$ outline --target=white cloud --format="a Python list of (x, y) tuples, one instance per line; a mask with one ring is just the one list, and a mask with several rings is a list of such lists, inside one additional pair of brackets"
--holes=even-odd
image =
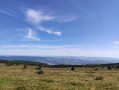
[(42, 27), (37, 28), (41, 31), (44, 31), (48, 33), (49, 34), (54, 34), (60, 36), (61, 36), (61, 32), (51, 31), (53, 30), (46, 29)]
[(112, 50), (103, 50), (105, 49), (101, 50), (82, 50), (74, 45), (63, 45), (59, 46), (55, 45), (57, 46), (47, 45), (13, 45), (9, 46), (0, 46), (0, 52), (1, 50), (0, 54), (3, 55), (23, 55), (38, 56), (83, 56), (98, 57), (119, 57), (118, 55), (119, 51), (119, 50), (116, 49)]
[(30, 40), (40, 41), (40, 39), (36, 37), (34, 31), (33, 33), (32, 29), (28, 29), (28, 32), (26, 36), (24, 37)]
[(17, 49), (24, 48), (38, 48), (36, 49), (40, 48), (38, 49), (45, 48), (47, 49), (47, 48), (51, 49), (62, 48), (71, 48), (76, 46), (80, 46), (78, 45), (8, 45), (10, 46), (6, 45), (7, 46), (3, 45), (5, 46), (0, 46), (0, 48), (19, 48)]
[(14, 17), (18, 19), (18, 17), (8, 12), (1, 10), (0, 11), (0, 12), (8, 15)]
[(38, 10), (31, 9), (27, 9), (27, 11), (25, 13), (26, 17), (26, 21), (32, 24), (35, 28), (41, 30), (39, 31), (44, 31), (48, 33), (49, 34), (54, 34), (60, 36), (61, 36), (61, 32), (54, 31), (49, 29), (45, 29), (44, 27), (41, 27), (41, 23), (44, 21), (49, 21), (54, 19), (56, 17), (48, 15), (44, 15), (44, 13), (42, 11)]
[(119, 45), (119, 41), (115, 41), (117, 42), (113, 42), (113, 44)]
[(62, 17), (58, 18), (58, 21), (61, 22), (70, 22), (75, 20), (76, 18), (77, 20), (77, 17), (69, 16), (65, 17)]
[(113, 46), (113, 48), (117, 49), (119, 47), (117, 46)]
[(55, 31), (48, 29), (45, 28), (41, 26), (41, 23), (44, 22), (54, 20), (60, 22), (70, 22), (76, 19), (76, 17), (70, 16), (62, 16), (60, 17), (52, 16), (48, 14), (43, 14), (46, 13), (40, 10), (30, 9), (28, 9), (24, 12), (26, 16), (26, 21), (32, 25), (37, 29), (41, 31), (47, 32), (48, 34), (52, 34), (56, 35), (61, 36), (61, 32), (59, 31)]
[(55, 18), (54, 16), (46, 15), (44, 15), (42, 11), (38, 10), (39, 11), (32, 9), (28, 9), (26, 12), (26, 19), (27, 21), (32, 23), (35, 24), (41, 23), (42, 21), (46, 21), (51, 20)]
[(114, 44), (113, 48), (116, 49), (118, 49), (119, 47), (119, 41), (114, 41), (116, 42), (111, 42)]

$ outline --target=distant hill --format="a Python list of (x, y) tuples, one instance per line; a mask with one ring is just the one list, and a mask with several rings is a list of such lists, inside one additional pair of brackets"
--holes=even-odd
[(93, 64), (93, 63), (97, 64), (112, 63), (118, 63), (119, 61), (119, 59), (117, 58), (112, 58), (98, 57), (45, 57), (31, 56), (0, 56), (0, 60), (18, 60), (29, 61), (33, 61), (38, 62), (45, 63), (53, 65), (56, 64), (56, 65), (61, 64), (69, 65), (78, 64), (76, 65), (81, 64)]

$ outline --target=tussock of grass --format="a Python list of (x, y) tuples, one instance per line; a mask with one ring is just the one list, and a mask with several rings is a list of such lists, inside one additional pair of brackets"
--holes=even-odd
[(95, 81), (96, 80), (103, 80), (105, 78), (103, 77), (96, 77)]

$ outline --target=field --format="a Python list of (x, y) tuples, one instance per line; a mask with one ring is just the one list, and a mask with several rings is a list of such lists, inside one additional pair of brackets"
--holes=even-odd
[[(24, 70), (23, 69), (23, 65), (15, 66), (7, 66), (4, 64), (0, 64), (0, 90), (119, 90), (119, 70), (115, 69), (109, 70), (106, 69), (108, 68), (101, 69), (103, 68), (97, 68), (99, 69), (95, 71), (95, 68), (75, 68), (75, 71), (71, 71), (70, 69), (72, 68), (42, 68), (44, 72), (44, 74), (37, 74), (36, 66), (27, 66), (29, 67)], [(101, 77), (101, 79), (100, 80), (96, 80), (97, 77)]]

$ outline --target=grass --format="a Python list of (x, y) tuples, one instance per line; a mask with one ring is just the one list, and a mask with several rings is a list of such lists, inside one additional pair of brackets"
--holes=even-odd
[[(36, 66), (27, 66), (29, 67), (24, 70), (23, 69), (23, 65), (15, 66), (7, 66), (3, 64), (0, 64), (0, 90), (119, 90), (119, 70), (114, 69), (110, 70), (107, 70), (107, 68), (103, 69), (101, 68), (97, 68), (99, 69), (95, 71), (95, 68), (75, 68), (75, 71), (71, 71), (70, 69), (72, 68), (43, 68), (44, 74), (37, 74), (38, 70), (36, 70)], [(96, 78), (99, 78), (102, 77), (104, 78), (100, 80), (96, 80)]]

